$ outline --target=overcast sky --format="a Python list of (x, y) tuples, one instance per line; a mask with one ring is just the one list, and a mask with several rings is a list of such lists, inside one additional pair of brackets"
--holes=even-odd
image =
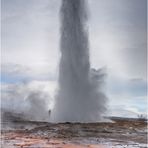
[[(146, 36), (147, 32), (147, 0), (89, 0), (89, 32), (90, 46), (91, 64), (92, 68), (98, 69), (105, 66), (108, 75), (106, 81), (107, 94), (109, 98), (109, 104), (111, 108), (119, 107), (126, 108), (132, 111), (146, 112), (146, 82), (147, 38)], [(47, 81), (53, 85), (50, 86), (54, 88), (53, 83), (57, 83), (59, 57), (60, 59), (59, 40), (60, 36), (59, 31), (60, 24), (59, 17), (60, 0), (2, 0), (2, 68), (2, 85), (27, 81), (29, 82), (34, 81), (40, 81), (44, 82)]]

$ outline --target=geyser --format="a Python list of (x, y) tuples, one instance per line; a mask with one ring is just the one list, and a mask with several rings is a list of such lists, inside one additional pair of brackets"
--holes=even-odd
[[(59, 71), (59, 88), (58, 93), (56, 97), (55, 106), (52, 112), (51, 117), (52, 121), (57, 122), (67, 122), (65, 121), (74, 122), (88, 122), (99, 121), (101, 118), (102, 112), (103, 114), (105, 110), (105, 106), (106, 98), (102, 91), (100, 87), (102, 80), (102, 74), (101, 70), (95, 71), (90, 69), (89, 52), (88, 34), (87, 25), (87, 21), (88, 17), (87, 12), (87, 2), (84, 0), (62, 0), (61, 11), (60, 10), (61, 18), (61, 44), (60, 42), (61, 55)], [(97, 78), (96, 76), (97, 73)]]

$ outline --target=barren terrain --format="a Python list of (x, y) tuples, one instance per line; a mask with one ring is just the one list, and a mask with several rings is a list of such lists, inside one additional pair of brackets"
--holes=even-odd
[(1, 124), (2, 125), (1, 144), (2, 148), (59, 148), (114, 148), (135, 148), (133, 147), (142, 148), (147, 148), (147, 121), (143, 120), (133, 119), (111, 118), (112, 122), (88, 123), (58, 123), (56, 124), (44, 122), (22, 121), (6, 121)]

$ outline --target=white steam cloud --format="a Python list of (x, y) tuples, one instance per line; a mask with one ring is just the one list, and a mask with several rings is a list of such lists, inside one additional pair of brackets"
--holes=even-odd
[(9, 112), (13, 114), (16, 114), (26, 120), (41, 121), (49, 121), (49, 112), (52, 108), (53, 104), (53, 101), (49, 92), (50, 86), (49, 88), (48, 82), (42, 82), (35, 81), (31, 82), (18, 84), (3, 84), (2, 87), (1, 106), (2, 112)]

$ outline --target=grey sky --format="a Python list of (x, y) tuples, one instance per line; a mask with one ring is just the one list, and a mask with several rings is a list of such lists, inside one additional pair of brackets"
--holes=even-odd
[[(146, 78), (146, 32), (147, 27), (146, 10), (146, 0), (100, 0), (89, 0), (90, 8), (90, 19), (89, 23), (90, 39), (90, 47), (92, 66), (96, 68), (103, 66), (108, 66), (106, 67), (116, 69), (120, 73), (124, 74), (130, 77), (139, 77)], [(59, 11), (60, 1), (50, 0), (29, 0), (29, 2), (22, 0), (2, 0), (2, 48), (3, 52), (2, 63), (12, 63), (16, 64), (20, 63), (22, 66), (31, 66), (35, 69), (34, 65), (37, 63), (44, 67), (47, 65), (51, 67), (51, 70), (55, 70), (55, 65), (57, 68), (57, 64), (59, 57), (59, 45), (58, 47), (59, 39)], [(26, 62), (26, 56), (28, 60)]]
[[(146, 49), (147, 51), (146, 44), (147, 40), (146, 35), (147, 31), (146, 4), (146, 0), (141, 0), (143, 1), (137, 0), (113, 0), (109, 1), (105, 0), (103, 1), (93, 1), (91, 7), (91, 24), (90, 28), (91, 32), (90, 31), (91, 37), (92, 49), (95, 53), (96, 50), (99, 56), (99, 50), (104, 51), (103, 55), (109, 54), (110, 57), (106, 56), (106, 62), (109, 58), (108, 65), (115, 65), (119, 72), (121, 70), (123, 74), (124, 72), (133, 77), (140, 77), (138, 76), (146, 77)], [(94, 63), (98, 63), (95, 60)], [(97, 45), (94, 47), (95, 43)], [(93, 55), (96, 56), (96, 54)]]

